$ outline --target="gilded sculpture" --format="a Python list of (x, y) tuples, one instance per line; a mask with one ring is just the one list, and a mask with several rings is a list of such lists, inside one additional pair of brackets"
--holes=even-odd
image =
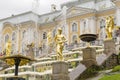
[(50, 30), (47, 34), (47, 41), (49, 47), (52, 43), (52, 36)]
[(106, 18), (106, 25), (105, 30), (106, 28), (107, 39), (112, 39), (112, 32), (114, 28), (114, 21), (112, 17), (113, 16), (110, 16)]
[(6, 56), (10, 56), (12, 49), (12, 45), (10, 40), (8, 40), (8, 42), (6, 44)]
[(65, 37), (62, 33), (62, 30), (63, 29), (59, 28), (57, 33), (55, 37), (56, 49), (57, 56), (57, 60), (62, 61), (64, 60), (62, 52), (64, 47), (64, 43), (66, 42), (66, 38)]

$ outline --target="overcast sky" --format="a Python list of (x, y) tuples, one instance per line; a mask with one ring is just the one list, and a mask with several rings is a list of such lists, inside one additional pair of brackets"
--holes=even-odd
[[(32, 7), (35, 2), (34, 1), (36, 0), (0, 0), (0, 19), (3, 18), (5, 18), (11, 16), (13, 13), (14, 15), (18, 14), (28, 11), (32, 10)], [(51, 4), (56, 4), (57, 5), (57, 9), (60, 9), (60, 4), (70, 1), (74, 1), (72, 0), (39, 0), (39, 4), (40, 8), (39, 7), (40, 11), (40, 15), (41, 14), (45, 13), (50, 12)]]

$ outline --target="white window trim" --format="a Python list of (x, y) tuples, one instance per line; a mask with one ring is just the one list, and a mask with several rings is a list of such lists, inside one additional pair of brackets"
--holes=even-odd
[(15, 40), (17, 38), (16, 33), (17, 35), (16, 31), (13, 31), (12, 33), (12, 37), (10, 38), (13, 38), (13, 34), (15, 33), (15, 38), (16, 36)]
[(8, 33), (4, 35), (4, 50), (6, 47), (5, 37), (8, 35), (10, 40), (10, 35)]
[(44, 39), (43, 37), (43, 34), (46, 33), (46, 37), (47, 37), (47, 32), (44, 31), (42, 34), (42, 40), (44, 40), (47, 38)]
[(78, 32), (78, 22), (77, 21), (73, 21), (71, 24), (71, 32), (73, 32), (72, 30), (72, 26), (75, 22), (77, 25), (77, 31), (75, 32)]

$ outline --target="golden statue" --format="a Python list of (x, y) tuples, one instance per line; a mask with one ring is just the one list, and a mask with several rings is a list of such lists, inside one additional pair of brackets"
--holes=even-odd
[(52, 43), (52, 38), (50, 30), (47, 35), (47, 43), (49, 47)]
[(10, 56), (12, 50), (10, 49), (12, 49), (12, 45), (10, 40), (8, 40), (8, 42), (6, 44), (6, 56)]
[(64, 47), (64, 43), (66, 42), (66, 38), (65, 38), (63, 34), (62, 36), (62, 29), (60, 28), (59, 27), (57, 35), (55, 37), (55, 41), (57, 48), (56, 52), (57, 50), (57, 60), (63, 61), (63, 56), (62, 52)]
[(106, 18), (106, 25), (105, 30), (106, 28), (107, 39), (112, 39), (112, 32), (114, 28), (114, 21), (112, 17), (113, 16), (110, 16)]

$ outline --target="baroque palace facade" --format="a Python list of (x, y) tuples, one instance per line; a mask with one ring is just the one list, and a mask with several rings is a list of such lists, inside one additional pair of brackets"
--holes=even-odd
[[(55, 5), (52, 6), (52, 12), (46, 14), (40, 15), (32, 11), (30, 11), (16, 15), (13, 15), (10, 17), (5, 18), (0, 20), (0, 33), (1, 41), (0, 50), (3, 55), (5, 53), (6, 43), (9, 40), (13, 41), (12, 42), (12, 53), (10, 54), (15, 54), (20, 53), (24, 55), (27, 55), (27, 51), (26, 53), (28, 43), (29, 44), (34, 43), (33, 51), (35, 56), (36, 57), (39, 59), (38, 62), (31, 65), (37, 67), (37, 65), (41, 64), (42, 68), (47, 65), (48, 67), (45, 69), (48, 70), (52, 67), (50, 67), (49, 63), (51, 63), (51, 59), (48, 58), (44, 59), (43, 56), (46, 56), (47, 54), (52, 58), (56, 55), (52, 55), (55, 53), (53, 49), (49, 48), (48, 48), (47, 41), (47, 33), (49, 32), (53, 33), (52, 34), (53, 39), (55, 35), (58, 28), (61, 27), (66, 38), (67, 39), (67, 43), (65, 45), (65, 51), (63, 52), (67, 52), (69, 50), (74, 49), (74, 47), (78, 46), (80, 47), (84, 46), (84, 42), (82, 42), (79, 38), (80, 35), (83, 34), (90, 33), (99, 35), (97, 41), (92, 43), (92, 44), (97, 45), (101, 45), (102, 47), (102, 41), (106, 38), (105, 27), (105, 23), (106, 17), (111, 16), (114, 18), (116, 28), (113, 31), (113, 35), (115, 40), (119, 43), (119, 38), (120, 36), (117, 34), (120, 34), (119, 32), (120, 20), (120, 0), (79, 0), (77, 1), (78, 0), (62, 4), (61, 7), (62, 10), (57, 11)], [(48, 72), (40, 73), (33, 73), (27, 74), (27, 72), (23, 74), (30, 75), (32, 75), (30, 79), (29, 77), (29, 80), (32, 80), (34, 76), (33, 75), (43, 75)], [(28, 66), (27, 65), (26, 70), (34, 70), (35, 67)], [(36, 68), (38, 72), (42, 72), (43, 69)], [(38, 78), (38, 80), (43, 80), (43, 77), (40, 76), (40, 78)], [(79, 55), (80, 56), (81, 54), (76, 53), (73, 56)], [(7, 76), (1, 75), (2, 79)], [(45, 61), (49, 61), (44, 63), (43, 64), (39, 62), (43, 62)], [(48, 49), (50, 49), (51, 49), (50, 53), (49, 54), (47, 53), (49, 52)], [(70, 54), (73, 54), (75, 52), (70, 52)], [(69, 59), (69, 55), (66, 56), (66, 60), (68, 56)], [(76, 60), (74, 61), (78, 62), (79, 62), (80, 58), (78, 61)], [(10, 72), (6, 72), (7, 70), (4, 72), (8, 73)], [(40, 57), (42, 57), (41, 59), (38, 58)], [(24, 69), (20, 70), (23, 71), (24, 71)], [(47, 77), (46, 80), (49, 80)], [(36, 80), (37, 80), (37, 77), (36, 76)], [(100, 47), (99, 47), (100, 49), (102, 48)], [(65, 54), (67, 55), (69, 53)], [(10, 74), (12, 72), (11, 70)], [(23, 73), (19, 74), (22, 75), (22, 74)]]

